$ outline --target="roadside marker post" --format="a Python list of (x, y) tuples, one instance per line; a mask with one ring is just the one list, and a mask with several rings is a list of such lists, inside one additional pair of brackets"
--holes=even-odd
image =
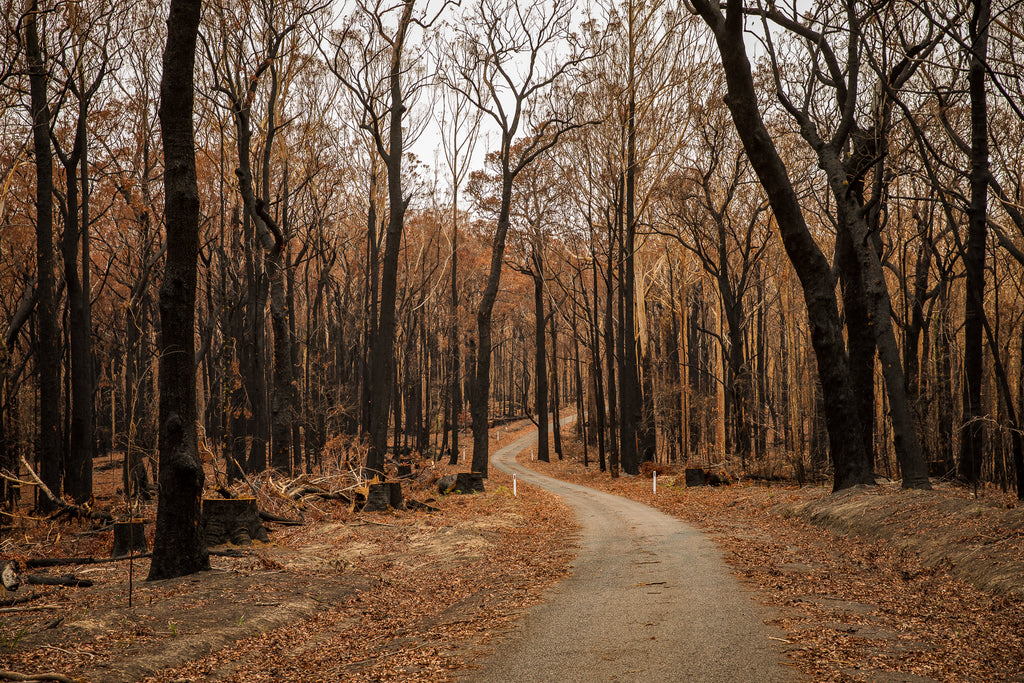
[(531, 449), (531, 462), (534, 461), (534, 449)]
[(655, 495), (657, 492), (657, 471), (653, 471), (653, 478), (652, 482), (653, 492)]
[(516, 474), (513, 474), (513, 493), (514, 497), (517, 497), (517, 479)]

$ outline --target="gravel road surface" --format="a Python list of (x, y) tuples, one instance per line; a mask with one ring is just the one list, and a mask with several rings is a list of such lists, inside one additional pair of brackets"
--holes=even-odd
[(770, 615), (730, 572), (715, 544), (704, 534), (685, 523), (642, 504), (535, 473), (515, 463), (515, 455), (536, 442), (535, 432), (492, 454), (492, 465), (561, 496), (575, 511), (582, 529), (572, 575), (555, 585), (541, 603), (528, 610), (511, 633), (496, 644), (495, 653), (465, 678), (472, 681), (581, 681), (677, 681), (766, 682), (802, 680), (794, 668), (782, 664), (786, 659), (774, 637), (782, 635), (764, 623)]

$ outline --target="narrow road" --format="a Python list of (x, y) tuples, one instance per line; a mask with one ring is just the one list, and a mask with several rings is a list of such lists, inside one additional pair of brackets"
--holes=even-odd
[(642, 504), (536, 473), (515, 463), (515, 455), (536, 442), (535, 432), (494, 453), (491, 463), (521, 480), (556, 493), (574, 508), (582, 528), (579, 554), (573, 565), (573, 574), (550, 589), (544, 602), (531, 608), (507, 637), (497, 644), (495, 653), (466, 678), (475, 681), (646, 681), (686, 681), (757, 682), (801, 680), (796, 670), (781, 664), (786, 658), (771, 636), (780, 636), (763, 623), (768, 616), (730, 572), (718, 550), (706, 535), (685, 523)]

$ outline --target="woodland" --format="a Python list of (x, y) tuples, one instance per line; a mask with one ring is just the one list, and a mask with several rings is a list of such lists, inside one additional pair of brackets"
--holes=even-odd
[(562, 457), (561, 417), (574, 413), (585, 464), (613, 477), (639, 474), (644, 463), (713, 466), (750, 478), (829, 482), (838, 491), (886, 477), (918, 490), (940, 477), (1024, 495), (1024, 183), (1023, 5), (1011, 0), (750, 1), (638, 0), (580, 2), (315, 0), (4, 0), (0, 42), (0, 382), (0, 536), (27, 514), (110, 515), (95, 504), (94, 470), (114, 457), (120, 505), (128, 512), (159, 497), (150, 579), (179, 576), (210, 567), (196, 521), (203, 487), (261, 476), (345, 470), (382, 481), (403, 464), (441, 459), (487, 477), (490, 428), (527, 415), (538, 425), (538, 460)]

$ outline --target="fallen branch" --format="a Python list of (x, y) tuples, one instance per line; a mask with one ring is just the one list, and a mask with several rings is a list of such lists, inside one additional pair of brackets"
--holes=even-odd
[(114, 517), (110, 512), (92, 510), (88, 506), (72, 505), (56, 497), (48, 487), (35, 472), (22, 454), (20, 461), (22, 466), (26, 468), (33, 484), (59, 509), (52, 517), (57, 517), (64, 514), (75, 515), (89, 519), (112, 522)]
[(297, 526), (305, 524), (300, 520), (295, 520), (277, 515), (258, 509), (259, 516), (263, 521), (272, 522), (288, 526)]
[(15, 681), (25, 683), (42, 683), (46, 682), (67, 683), (78, 683), (76, 679), (57, 673), (23, 674), (11, 671), (0, 671), (0, 680), (7, 681)]
[(73, 587), (92, 587), (94, 584), (92, 580), (86, 579), (81, 579), (72, 575), (68, 575), (55, 577), (29, 574), (21, 576), (22, 582), (27, 585), (47, 585)]
[(11, 598), (0, 600), (0, 607), (9, 607), (30, 602), (43, 596), (43, 593), (33, 592), (32, 593), (13, 598)]
[[(61, 605), (46, 605), (42, 606), (14, 607), (4, 608), (0, 608), (0, 614), (30, 612), (39, 611), (56, 610), (61, 609)], [(0, 680), (4, 680), (1, 677)]]
[(29, 558), (24, 561), (26, 568), (40, 568), (71, 565), (85, 565), (124, 561), (132, 559), (148, 558), (151, 557), (151, 553), (140, 553), (138, 554), (107, 558), (81, 557), (55, 558)]

